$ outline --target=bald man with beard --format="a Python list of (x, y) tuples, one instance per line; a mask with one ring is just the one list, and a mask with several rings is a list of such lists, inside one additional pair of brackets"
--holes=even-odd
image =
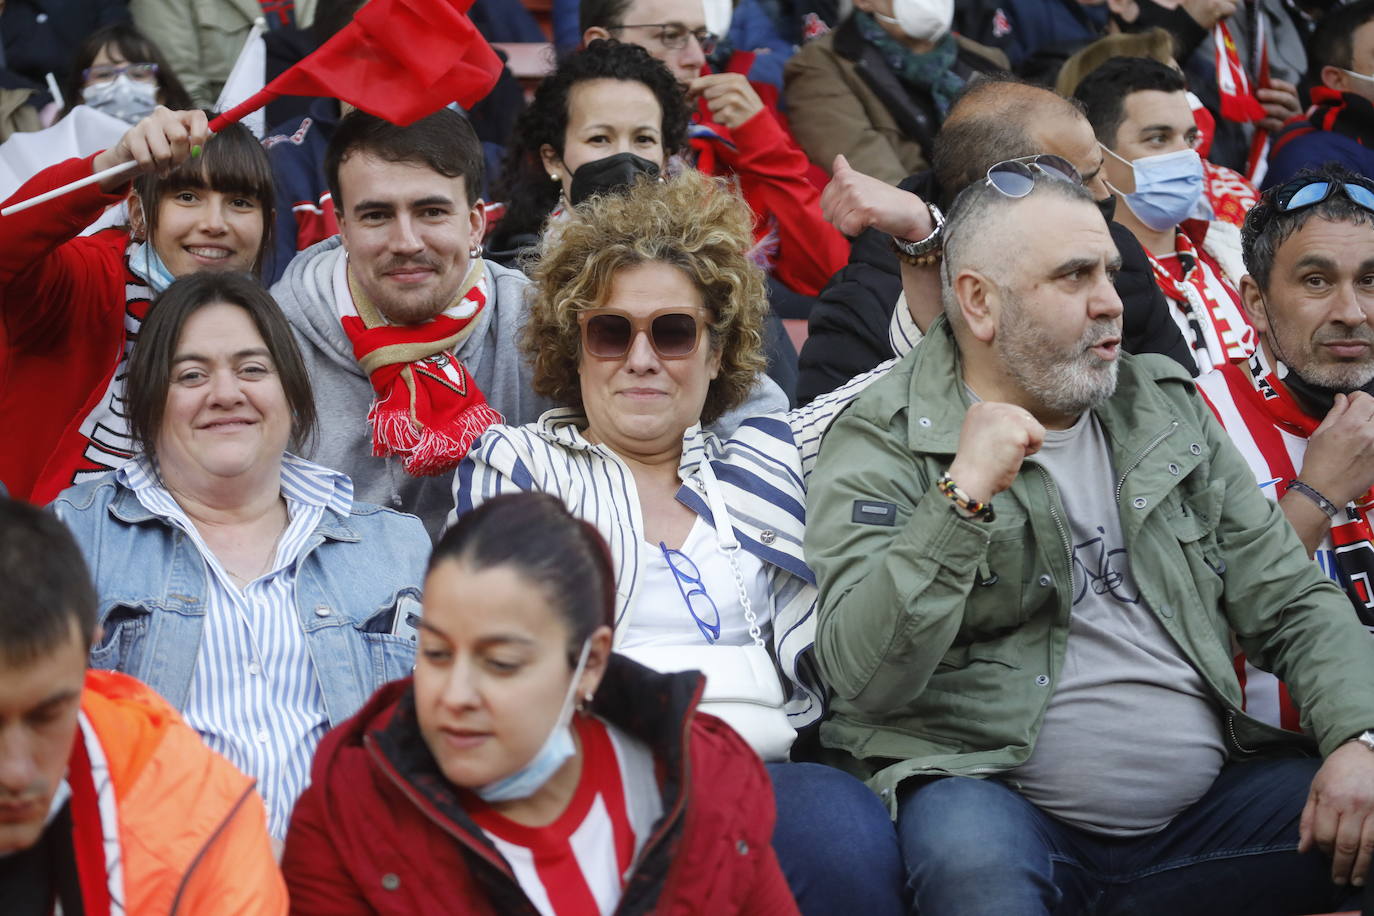
[[(1106, 217), (1123, 264), (1113, 283), (1125, 307), (1123, 349), (1132, 353), (1158, 353), (1172, 357), (1194, 375), (1197, 369), (1152, 275), (1143, 249), (1126, 228), (1112, 221), (1115, 199), (1102, 180), (1103, 155), (1087, 119), (1073, 103), (1041, 87), (1008, 80), (981, 82), (967, 90), (954, 105), (934, 145), (933, 171), (912, 176), (896, 188), (853, 169), (839, 156), (832, 180), (822, 196), (823, 213), (845, 234), (856, 237), (849, 262), (822, 292), (810, 319), (810, 334), (800, 353), (798, 399), (803, 404), (896, 354), (893, 337), (912, 337), (940, 313), (938, 263), (922, 267), (900, 261), (892, 239), (918, 242), (932, 235), (934, 223), (926, 200), (945, 207), (967, 185), (984, 177), (989, 167), (1000, 161), (1043, 154), (1059, 155), (1076, 168)], [(893, 308), (904, 291), (906, 308)]]

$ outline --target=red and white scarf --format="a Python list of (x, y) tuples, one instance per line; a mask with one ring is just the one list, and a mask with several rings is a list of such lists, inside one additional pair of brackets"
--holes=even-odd
[(453, 470), (486, 427), (503, 421), (501, 415), (491, 408), (466, 368), (454, 353), (476, 328), (476, 321), (488, 299), (482, 259), (474, 258), (455, 303), (433, 319), (414, 325), (390, 325), (343, 264), (349, 295), (336, 295), (341, 324), (354, 349), (354, 356), (367, 374), (377, 395), (367, 417), (373, 429), (373, 455), (401, 457), (407, 474), (429, 477)]
[(1242, 312), (1239, 295), (1214, 266), (1205, 262), (1188, 236), (1180, 230), (1175, 232), (1175, 252), (1179, 276), (1147, 251), (1157, 285), (1187, 321), (1183, 330), (1201, 369), (1246, 359), (1256, 350), (1257, 340), (1254, 329)]
[[(1321, 420), (1306, 413), (1264, 358), (1260, 349), (1245, 363), (1229, 364), (1198, 379), (1199, 390), (1256, 476), (1259, 487), (1276, 501), (1286, 494), (1289, 481), (1300, 475), (1308, 439)], [(1342, 508), (1313, 557), (1324, 573), (1342, 585), (1362, 623), (1374, 629), (1374, 530), (1368, 518), (1374, 503), (1374, 489)], [(1251, 665), (1237, 646), (1234, 665), (1243, 691), (1245, 711), (1267, 723), (1293, 731), (1301, 731), (1301, 717), (1284, 684), (1273, 675)]]

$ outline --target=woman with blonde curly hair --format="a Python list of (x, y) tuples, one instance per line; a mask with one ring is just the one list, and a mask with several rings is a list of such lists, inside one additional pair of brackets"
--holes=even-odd
[(763, 363), (761, 328), (767, 304), (763, 275), (747, 254), (753, 242), (751, 212), (734, 190), (692, 170), (666, 182), (639, 181), (627, 194), (595, 197), (544, 242), (533, 273), (533, 300), (522, 342), (536, 392), (561, 405), (525, 427), (492, 426), (471, 450), (455, 475), (455, 510), (450, 522), (499, 493), (535, 489), (559, 496), (572, 513), (595, 525), (610, 545), (616, 576), (614, 650), (660, 671), (700, 668), (708, 675), (701, 710), (725, 718), (768, 763), (779, 811), (773, 843), (803, 913), (902, 913), (901, 858), (886, 810), (859, 781), (827, 766), (790, 762), (796, 732), (819, 722), (826, 698), (811, 661), (816, 583), (803, 557), (805, 486), (825, 427), (886, 365), (797, 411), (745, 419), (726, 440), (703, 428), (744, 402)]

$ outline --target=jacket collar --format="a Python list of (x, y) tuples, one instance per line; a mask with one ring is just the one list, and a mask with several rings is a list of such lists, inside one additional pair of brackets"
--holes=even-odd
[[(139, 500), (136, 492), (116, 477), (115, 482), (115, 493), (110, 502), (108, 511), (116, 519), (126, 524), (137, 525), (161, 520), (160, 516), (150, 510)], [(325, 539), (346, 542), (361, 542), (361, 534), (347, 522), (347, 516), (339, 514), (338, 509), (331, 504), (323, 514), (315, 530), (315, 534)]]

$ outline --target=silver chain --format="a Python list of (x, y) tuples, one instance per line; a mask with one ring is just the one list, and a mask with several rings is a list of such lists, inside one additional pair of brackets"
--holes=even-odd
[(749, 633), (755, 644), (760, 647), (766, 647), (762, 636), (762, 632), (748, 595), (742, 571), (734, 555), (740, 548), (736, 547), (728, 550), (723, 549), (735, 578), (740, 602), (747, 622), (749, 626)]

